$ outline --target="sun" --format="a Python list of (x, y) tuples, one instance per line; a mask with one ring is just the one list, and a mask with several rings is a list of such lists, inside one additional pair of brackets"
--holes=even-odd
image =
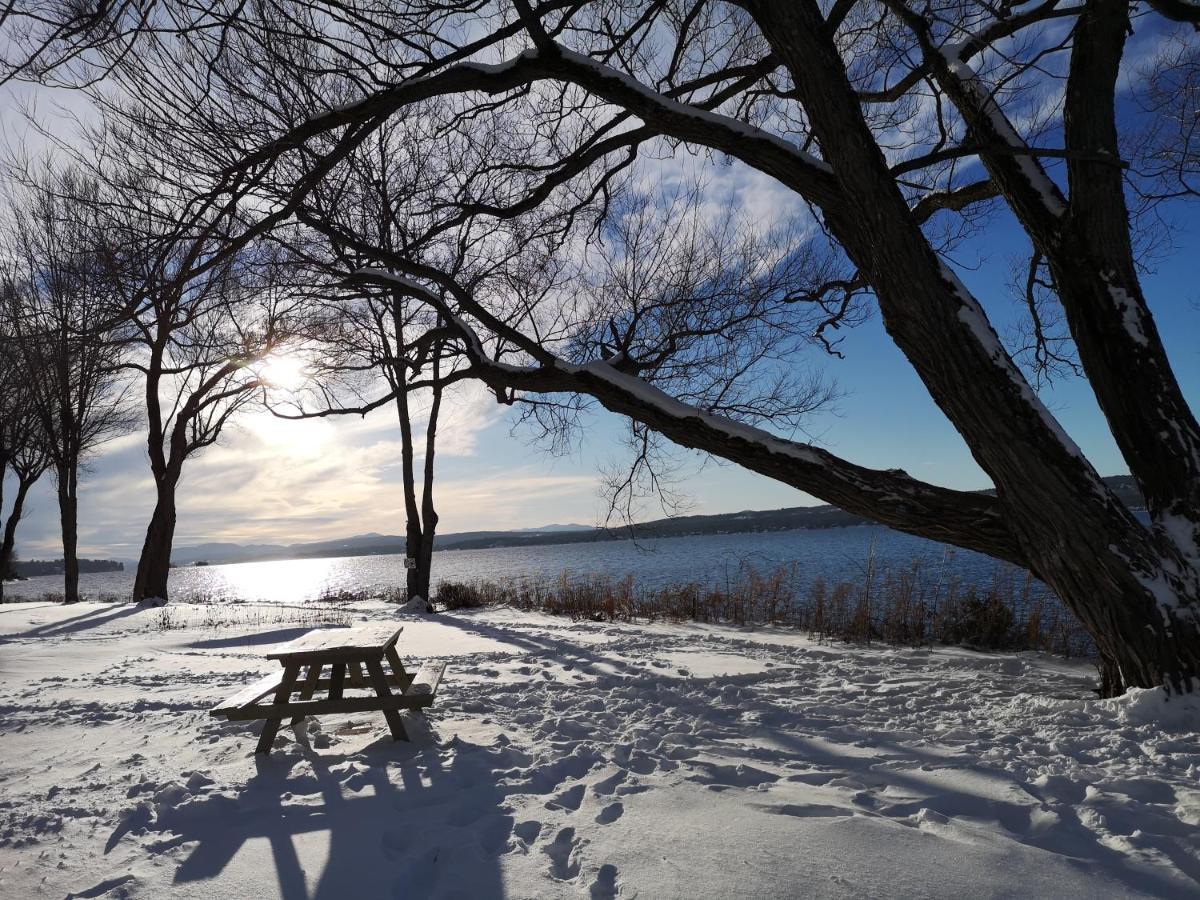
[(269, 387), (289, 391), (296, 391), (307, 382), (309, 375), (304, 360), (294, 355), (271, 355), (266, 358), (259, 369), (258, 374), (266, 383)]

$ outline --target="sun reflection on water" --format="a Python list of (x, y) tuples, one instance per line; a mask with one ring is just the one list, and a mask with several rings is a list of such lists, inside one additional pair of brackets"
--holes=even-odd
[(214, 593), (213, 599), (240, 599), (273, 602), (307, 602), (327, 594), (353, 589), (355, 581), (340, 559), (319, 558), (298, 560), (253, 562), (207, 567), (194, 567), (176, 570), (171, 576), (185, 593), (193, 584), (196, 591)]

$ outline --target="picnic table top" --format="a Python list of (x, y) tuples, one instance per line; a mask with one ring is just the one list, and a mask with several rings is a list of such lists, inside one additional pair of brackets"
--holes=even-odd
[(277, 659), (285, 663), (321, 659), (326, 660), (342, 658), (381, 657), (398, 639), (404, 627), (391, 622), (361, 623), (349, 628), (329, 628), (313, 630), (291, 641), (273, 647), (265, 654), (267, 658)]

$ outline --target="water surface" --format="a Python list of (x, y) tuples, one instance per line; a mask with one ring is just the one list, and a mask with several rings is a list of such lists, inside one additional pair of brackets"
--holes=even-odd
[[(433, 582), (557, 578), (564, 572), (575, 578), (598, 574), (621, 578), (630, 573), (640, 587), (652, 588), (674, 583), (718, 584), (736, 577), (740, 567), (751, 567), (763, 573), (791, 564), (802, 584), (818, 576), (831, 580), (857, 578), (871, 565), (878, 568), (906, 566), (919, 558), (925, 578), (944, 580), (955, 577), (966, 583), (988, 584), (1003, 565), (987, 557), (877, 526), (865, 526), (764, 533), (676, 537), (647, 541), (621, 541), (438, 552), (434, 554)], [(402, 555), (387, 555), (257, 562), (172, 569), (170, 588), (173, 597), (220, 600), (232, 598), (278, 602), (303, 602), (331, 592), (351, 591), (375, 594), (405, 584)], [(82, 574), (81, 591), (89, 597), (131, 595), (134, 571), (131, 565), (123, 572)], [(41, 576), (5, 585), (6, 599), (34, 599), (49, 593), (62, 593), (61, 576)]]

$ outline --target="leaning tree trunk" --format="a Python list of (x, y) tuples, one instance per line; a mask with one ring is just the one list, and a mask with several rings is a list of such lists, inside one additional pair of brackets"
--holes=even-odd
[(179, 473), (167, 472), (158, 479), (156, 503), (147, 531), (136, 574), (133, 596), (134, 602), (152, 602), (164, 604), (168, 601), (168, 584), (174, 532), (176, 524), (176, 490)]
[[(23, 506), (29, 491), (35, 481), (24, 479), (18, 482), (18, 488), (4, 529), (3, 540), (0, 544), (0, 580), (14, 576), (12, 561), (15, 544), (15, 533), (23, 511)], [(4, 596), (0, 592), (0, 600)]]
[[(920, 229), (862, 115), (860, 104), (815, 0), (752, 0), (749, 6), (781, 60), (795, 75), (796, 88), (843, 196), (825, 209), (827, 226), (876, 290), (884, 326), (995, 485), (1004, 516), (1032, 570), (1050, 584), (1088, 629), (1106, 659), (1105, 688), (1112, 693), (1124, 686), (1149, 687), (1166, 683), (1176, 690), (1189, 690), (1200, 671), (1200, 577), (1187, 557), (1142, 526), (1115, 498), (1036, 396), (1001, 344), (979, 304), (939, 258)], [(1032, 233), (1053, 229), (1062, 200), (1053, 185), (1024, 184), (1008, 167), (996, 166), (991, 172)], [(987, 128), (988, 117), (982, 115), (971, 127)]]
[(77, 518), (78, 514), (77, 475), (74, 467), (59, 467), (58, 473), (58, 497), (63, 549), (64, 577), (64, 603), (75, 603), (79, 601), (79, 566), (77, 552)]

